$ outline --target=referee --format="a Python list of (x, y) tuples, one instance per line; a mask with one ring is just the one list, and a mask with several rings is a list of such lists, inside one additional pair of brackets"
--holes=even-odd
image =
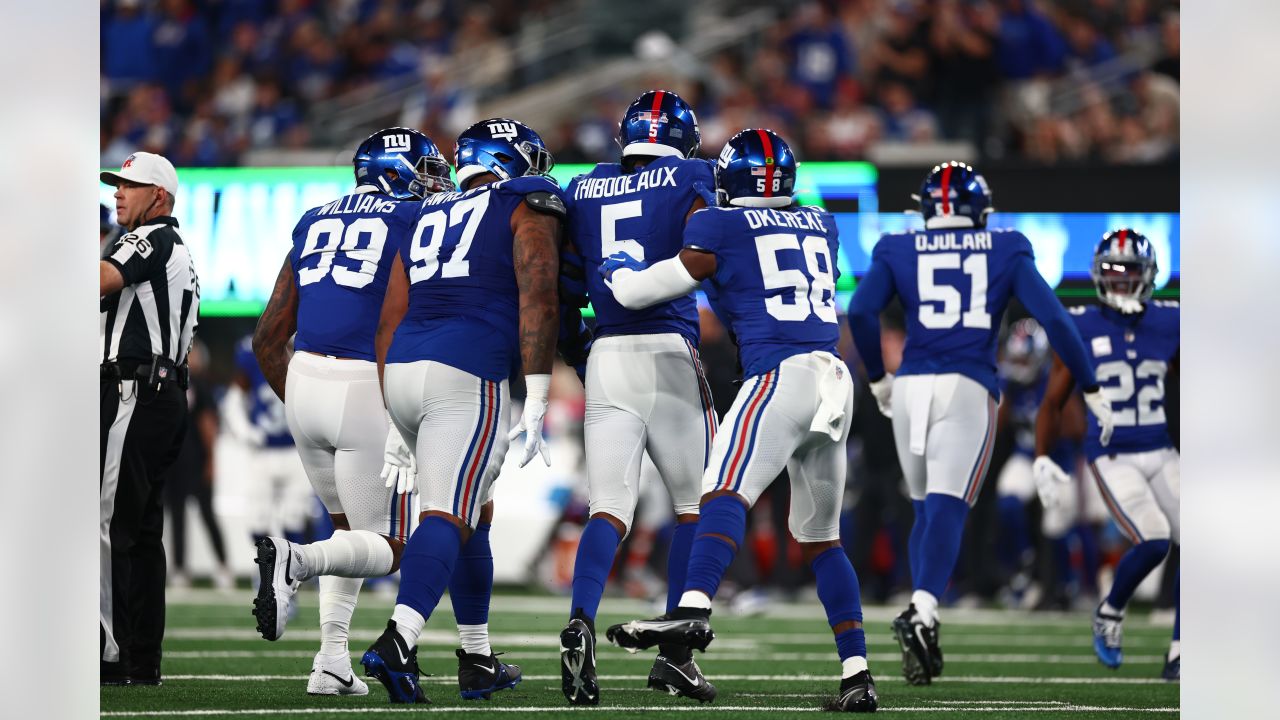
[(101, 412), (100, 437), (100, 681), (102, 685), (159, 684), (161, 647), (164, 628), (165, 553), (162, 543), (163, 511), (161, 473), (173, 462), (181, 446), (186, 423), (187, 354), (192, 343), (199, 309), (199, 285), (193, 262), (172, 215), (178, 186), (176, 170), (165, 157), (140, 151), (126, 158), (119, 172), (101, 172), (101, 181), (115, 187), (117, 221), (127, 232), (107, 246), (100, 264)]

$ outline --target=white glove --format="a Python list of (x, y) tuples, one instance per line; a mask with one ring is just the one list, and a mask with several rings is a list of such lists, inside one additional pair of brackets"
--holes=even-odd
[(547, 412), (550, 374), (525, 375), (526, 398), (520, 422), (509, 434), (508, 440), (513, 440), (523, 433), (526, 433), (525, 446), (519, 466), (523, 467), (531, 461), (535, 454), (541, 454), (542, 458), (547, 466), (551, 465), (548, 447), (542, 433), (544, 417)]
[(1087, 392), (1083, 394), (1085, 402), (1089, 409), (1097, 419), (1101, 428), (1100, 437), (1100, 442), (1103, 447), (1108, 445), (1114, 429), (1114, 421), (1110, 402), (1103, 394), (1100, 388), (1092, 392)]
[(870, 388), (880, 411), (885, 417), (892, 417), (892, 405), (891, 401), (894, 376), (892, 373), (886, 373), (881, 379), (870, 383)]
[(399, 431), (393, 423), (389, 423), (388, 431), (384, 454), (384, 464), (380, 475), (385, 483), (385, 487), (392, 488), (398, 494), (404, 495), (412, 492), (416, 475), (416, 460), (412, 452), (405, 442)]
[(1047, 509), (1052, 509), (1058, 507), (1061, 501), (1059, 493), (1070, 481), (1070, 477), (1063, 469), (1047, 456), (1042, 455), (1035, 458), (1032, 469), (1036, 488), (1042, 504)]

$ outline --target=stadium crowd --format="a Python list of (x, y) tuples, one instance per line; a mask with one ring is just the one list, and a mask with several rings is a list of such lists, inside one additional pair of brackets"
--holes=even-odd
[[(650, 78), (680, 90), (700, 114), (704, 148), (719, 148), (731, 133), (744, 126), (769, 126), (796, 140), (804, 160), (858, 159), (878, 142), (970, 141), (987, 158), (1011, 157), (1040, 162), (1146, 163), (1172, 160), (1178, 152), (1179, 19), (1175, 0), (829, 0), (798, 5), (771, 2), (779, 18), (752, 41), (721, 51), (679, 76)], [(572, 68), (517, 63), (515, 45), (525, 48), (554, 14), (585, 4), (566, 0), (463, 2), (390, 0), (102, 0), (101, 164), (110, 167), (138, 148), (165, 154), (181, 167), (238, 165), (246, 152), (258, 148), (307, 148), (321, 142), (307, 120), (316, 104), (389, 80), (421, 77), (421, 88), (398, 101), (400, 123), (417, 126), (446, 146), (453, 135), (477, 118), (477, 88), (516, 89)], [(613, 158), (614, 108), (631, 97), (629, 86), (574, 107), (548, 135), (559, 162), (594, 162)]]

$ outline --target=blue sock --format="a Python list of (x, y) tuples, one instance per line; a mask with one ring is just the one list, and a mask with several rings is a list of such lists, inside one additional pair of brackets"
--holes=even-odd
[(927, 522), (919, 550), (921, 559), (916, 588), (925, 590), (940, 599), (946, 590), (958, 556), (969, 505), (964, 500), (948, 495), (932, 493), (927, 495), (924, 505)]
[(1060, 585), (1067, 586), (1075, 580), (1075, 571), (1072, 565), (1070, 539), (1070, 534), (1066, 536), (1050, 540), (1052, 554)]
[(1169, 539), (1143, 541), (1128, 550), (1117, 565), (1114, 581), (1106, 600), (1109, 605), (1118, 610), (1123, 610), (1141, 581), (1162, 561), (1169, 551), (1170, 543)]
[(997, 508), (1000, 525), (1000, 542), (997, 549), (998, 558), (1005, 571), (1011, 573), (1020, 570), (1023, 555), (1030, 546), (1030, 542), (1025, 505), (1018, 497), (1011, 495), (1004, 495), (998, 497)]
[(493, 559), (490, 544), (490, 523), (478, 525), (461, 550), (449, 584), (449, 591), (456, 621), (460, 625), (478, 625), (487, 623), (489, 607), (493, 583)]
[(456, 565), (461, 545), (461, 533), (458, 527), (442, 517), (432, 515), (423, 520), (412, 534), (404, 550), (400, 563), (401, 581), (396, 604), (403, 604), (415, 610), (425, 618), (429, 618), (439, 601)]
[(924, 500), (911, 500), (914, 518), (908, 541), (908, 557), (913, 589), (920, 587), (919, 576), (922, 563), (921, 551), (922, 543), (928, 522)]
[(605, 584), (610, 573), (621, 538), (612, 524), (602, 518), (590, 518), (580, 537), (576, 555), (572, 584), (571, 618), (580, 608), (588, 618), (594, 620), (603, 594)]
[[(860, 602), (860, 588), (857, 576), (843, 548), (830, 548), (817, 556), (811, 564), (816, 580), (817, 594), (826, 611), (829, 625), (833, 628), (847, 621), (862, 621), (862, 610)], [(861, 627), (840, 632), (834, 637), (841, 662), (852, 656), (866, 657), (865, 631)]]
[(667, 566), (668, 580), (668, 588), (666, 610), (669, 612), (677, 607), (686, 582), (690, 554), (698, 523), (678, 523), (671, 536)]
[(1172, 640), (1176, 641), (1180, 641), (1180, 568), (1175, 580), (1174, 596), (1175, 606), (1175, 622), (1173, 630)]
[[(706, 502), (702, 507), (691, 550), (684, 591), (701, 591), (713, 599), (724, 574), (742, 543), (745, 535), (747, 508), (737, 497), (724, 495)], [(713, 535), (719, 535), (732, 539), (732, 545)]]

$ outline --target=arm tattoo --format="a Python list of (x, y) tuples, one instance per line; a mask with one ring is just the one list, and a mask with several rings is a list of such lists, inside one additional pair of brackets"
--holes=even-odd
[(278, 276), (270, 299), (254, 331), (252, 346), (264, 376), (277, 395), (284, 401), (289, 357), (286, 344), (296, 330), (298, 299), (290, 262), (287, 257)]
[(551, 373), (558, 333), (558, 292), (560, 220), (553, 216), (536, 212), (522, 205), (513, 216), (514, 233), (513, 256), (515, 272), (519, 293), (520, 329), (520, 350), (525, 375)]

